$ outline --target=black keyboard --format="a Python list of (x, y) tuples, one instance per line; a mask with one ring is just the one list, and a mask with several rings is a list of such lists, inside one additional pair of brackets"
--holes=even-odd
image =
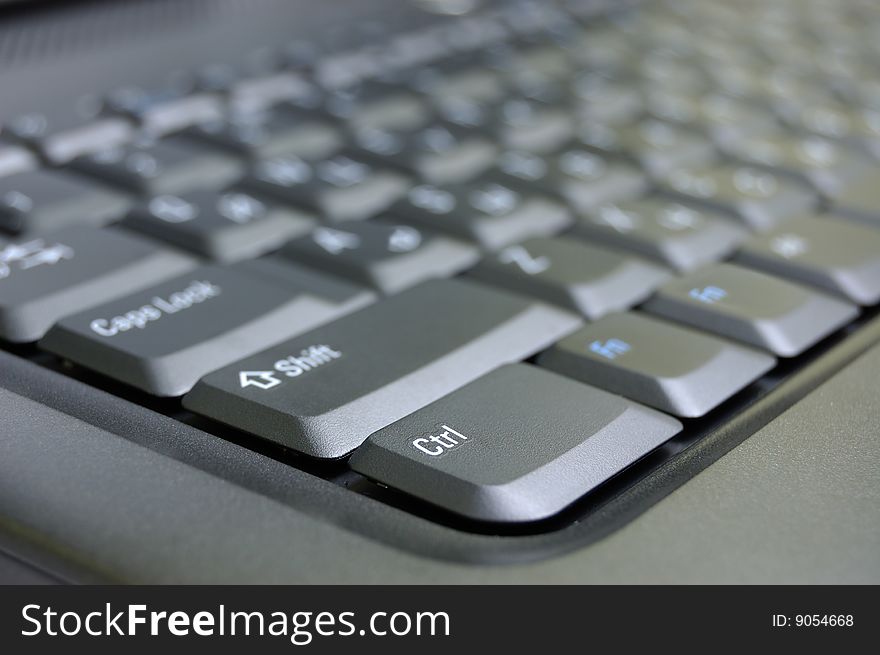
[(515, 534), (548, 531), (582, 520), (607, 498), (665, 468), (876, 317), (880, 294), (880, 8), (872, 1), (669, 1), (617, 6), (597, 16), (594, 3), (504, 5), (312, 59), (279, 54), (261, 68), (193, 70), (190, 84), (162, 89), (121, 88), (98, 103), (88, 121), (57, 126), (38, 112), (9, 120), (0, 130), (0, 341), (4, 350), (395, 507), (465, 530)]

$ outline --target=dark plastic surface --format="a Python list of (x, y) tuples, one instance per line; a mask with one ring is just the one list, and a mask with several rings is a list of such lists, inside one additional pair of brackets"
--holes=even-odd
[[(424, 517), (344, 488), (347, 482), (359, 488), (364, 480), (321, 470), (329, 481), (257, 451), (207, 433), (23, 359), (0, 352), (0, 386), (180, 462), (195, 472), (188, 492), (185, 480), (178, 495), (157, 495), (152, 505), (137, 507), (120, 500), (120, 488), (99, 476), (80, 481), (95, 491), (75, 506), (78, 512), (64, 511), (51, 499), (32, 494), (31, 526), (12, 520), (0, 505), (0, 547), (68, 579), (148, 581), (399, 581), (626, 580), (630, 572), (672, 560), (674, 552), (693, 553), (695, 545), (686, 534), (705, 536), (705, 561), (721, 566), (754, 551), (768, 552), (747, 539), (724, 546), (700, 531), (697, 516), (713, 516), (713, 507), (678, 502), (662, 516), (680, 521), (679, 543), (666, 534), (667, 558), (657, 556), (658, 543), (645, 538), (638, 525), (654, 525), (649, 520), (630, 522), (781, 413), (880, 340), (880, 323), (873, 321), (797, 373), (749, 390), (710, 419), (693, 425), (687, 442), (678, 443), (679, 454), (643, 479), (608, 488), (554, 523), (531, 526), (521, 534), (493, 534), (493, 527), (457, 525), (447, 516)], [(283, 21), (271, 12), (248, 11), (253, 20), (243, 21), (241, 12), (197, 13), (202, 3), (191, 3), (198, 17), (151, 39), (135, 40), (111, 56), (87, 46), (72, 53), (47, 52), (11, 58), (21, 65), (0, 67), (0, 88), (16, 90), (0, 97), (0, 118), (54, 102), (58, 96), (73, 97), (83, 89), (101, 91), (123, 83), (159, 84), (177, 62), (208, 63), (238, 58), (235, 43), (280, 43), (292, 37), (289, 19), (308, 32), (344, 13), (355, 24), (361, 16), (399, 7), (401, 3), (345, 1), (330, 3), (259, 1), (288, 17)], [(851, 425), (865, 427), (851, 438), (864, 440), (868, 462), (876, 461), (876, 386), (876, 369), (859, 367), (853, 375), (861, 386), (850, 383), (826, 392), (820, 407), (862, 409), (859, 416), (836, 414), (831, 426), (845, 434)], [(876, 469), (852, 467), (851, 456), (835, 467), (837, 506), (823, 505), (806, 489), (788, 499), (792, 520), (810, 519), (805, 503), (839, 510), (848, 506), (845, 495), (876, 488)], [(795, 530), (787, 541), (768, 529), (778, 510), (759, 505), (743, 507), (755, 519), (743, 529), (767, 530), (779, 562), (804, 541)], [(796, 462), (797, 435), (790, 424), (775, 431), (781, 463)], [(863, 525), (865, 538), (857, 544), (841, 532), (844, 548), (877, 542), (875, 516), (855, 516), (848, 526)], [(803, 579), (816, 577), (815, 561), (834, 562), (827, 539), (813, 560), (794, 558)], [(623, 541), (629, 565), (608, 555), (602, 539), (625, 527), (612, 541)], [(6, 25), (0, 39), (18, 43), (33, 27)], [(226, 505), (198, 505), (204, 491), (222, 488)], [(82, 516), (103, 516), (106, 533), (85, 530)], [(666, 574), (705, 570), (705, 562), (691, 559)], [(747, 480), (757, 461), (739, 458), (739, 481)], [(164, 522), (178, 509), (198, 521), (187, 524)], [(717, 496), (743, 488), (727, 478), (718, 483)], [(755, 579), (762, 569), (743, 563), (740, 579)], [(521, 566), (502, 569), (461, 565), (505, 563)], [(863, 579), (878, 579), (876, 557)], [(804, 433), (805, 447), (822, 435)], [(522, 564), (559, 557), (534, 568)], [(69, 474), (76, 475), (76, 462), (71, 459)], [(274, 457), (298, 459), (273, 450)], [(29, 22), (28, 11), (15, 20)], [(865, 394), (853, 401), (853, 389)], [(48, 454), (35, 449), (34, 459)], [(714, 529), (725, 536), (725, 525)]]

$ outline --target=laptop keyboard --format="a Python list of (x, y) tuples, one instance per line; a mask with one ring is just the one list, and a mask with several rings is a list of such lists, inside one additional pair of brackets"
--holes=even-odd
[(189, 87), (117, 90), (97, 105), (88, 121), (53, 123), (38, 113), (12, 119), (0, 130), (0, 340), (5, 350), (259, 451), (383, 502), (466, 529), (494, 530), (517, 524), (543, 525), (562, 512), (575, 522), (609, 480), (640, 480), (686, 447), (707, 424), (723, 425), (762, 394), (878, 314), (880, 279), (880, 8), (872, 1), (745, 1), (667, 0), (595, 15), (576, 6), (518, 5), (461, 17), (356, 50), (309, 61), (281, 56), (259, 73), (220, 67), (193, 73)]

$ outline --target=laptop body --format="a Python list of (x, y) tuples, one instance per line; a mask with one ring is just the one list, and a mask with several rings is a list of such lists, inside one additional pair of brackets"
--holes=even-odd
[[(96, 225), (93, 213), (7, 212), (1, 242), (10, 271), (6, 283), (54, 265), (29, 259), (64, 239), (52, 240), (57, 220), (158, 248), (164, 257), (149, 285), (130, 278), (112, 295), (98, 295), (22, 337), (9, 326), (0, 361), (0, 397), (8, 428), (1, 460), (4, 577), (64, 582), (561, 583), (874, 582), (877, 578), (876, 227), (852, 190), (865, 188), (862, 176), (838, 189), (810, 169), (749, 160), (738, 140), (814, 138), (838, 147), (871, 180), (871, 135), (823, 135), (814, 123), (801, 123), (784, 100), (797, 91), (811, 102), (828, 89), (791, 86), (749, 114), (756, 124), (730, 142), (705, 125), (675, 118), (670, 99), (655, 106), (626, 109), (635, 79), (697, 99), (719, 91), (690, 83), (678, 54), (665, 56), (682, 16), (674, 7), (420, 5), (340, 1), (317, 8), (300, 2), (15, 4), (5, 11), (0, 134), (15, 171), (6, 178), (47, 171), (53, 177), (68, 175), (130, 204)], [(399, 125), (380, 124), (384, 116), (408, 116), (398, 100), (371, 115), (363, 108), (404, 92), (432, 110), (444, 110), (443, 127), (464, 141), (475, 136), (495, 147), (484, 169), (453, 181), (424, 182), (435, 171), (416, 158), (387, 165), (411, 190), (426, 185), (444, 192), (475, 181), (513, 189), (495, 169), (510, 150), (561, 165), (554, 157), (579, 152), (577, 161), (645, 176), (618, 197), (592, 205), (536, 182), (514, 187), (517, 196), (549, 198), (539, 222), (499, 242), (472, 228), (474, 218), (450, 226), (405, 211), (396, 201), (369, 216), (335, 220), (332, 213), (351, 204), (267, 193), (265, 185), (236, 186), (264, 162), (291, 156), (317, 168), (337, 152), (302, 155), (304, 134), (290, 137), (293, 150), (244, 154), (201, 127), (241, 118), (230, 114), (231, 102), (247, 116), (295, 105), (296, 117), (283, 125), (288, 136), (300, 122), (338, 137), (349, 160), (393, 160), (387, 154), (366, 158), (363, 135), (395, 133)], [(114, 360), (116, 335), (106, 336), (90, 326), (117, 314), (145, 326), (122, 331), (137, 336), (211, 306), (215, 299), (188, 274), (206, 265), (234, 271), (264, 289), (327, 290), (309, 275), (346, 284), (345, 307), (298, 331), (284, 332), (311, 304), (291, 308), (277, 323), (235, 325), (240, 338), (223, 341), (232, 330), (209, 329), (215, 370), (233, 372), (232, 391), (199, 374), (186, 391), (122, 371), (159, 370)], [(150, 204), (157, 197), (185, 198), (175, 183), (207, 158), (204, 193), (233, 190), (287, 215), (285, 231), (297, 220), (313, 222), (246, 253), (204, 250), (202, 241), (180, 241), (180, 232), (149, 231)], [(382, 340), (374, 368), (356, 370), (366, 380), (384, 381), (385, 395), (372, 387), (338, 406), (354, 408), (334, 430), (309, 432), (309, 421), (285, 423), (278, 433), (261, 417), (261, 396), (325, 377), (324, 398), (346, 387), (336, 372), (356, 356), (319, 336), (343, 340), (355, 326), (379, 326), (358, 338), (369, 344), (384, 329), (412, 340), (411, 386), (381, 377), (404, 357)], [(347, 252), (345, 236), (355, 223), (419, 229), (421, 235), (444, 236), (444, 257), (468, 262), (389, 291), (387, 280), (289, 246), (296, 238)], [(714, 397), (657, 395), (635, 381), (669, 363), (650, 360), (635, 368), (616, 366), (641, 349), (635, 338), (589, 332), (619, 314), (637, 316), (650, 338), (685, 333), (739, 357), (701, 381), (698, 390), (720, 385)], [(766, 235), (806, 237), (795, 229), (799, 221), (837, 221), (850, 234), (865, 235), (866, 263), (855, 268), (862, 293), (835, 278), (804, 277), (803, 268), (769, 269), (756, 244)], [(703, 241), (693, 270), (666, 252), (623, 239), (626, 228), (611, 209), (650, 198), (736, 227), (728, 250)], [(720, 322), (712, 312), (725, 299), (708, 281), (676, 295), (675, 281), (727, 264), (735, 283), (744, 270), (803, 293), (778, 342), (759, 330), (733, 330), (744, 321), (734, 308)], [(524, 269), (574, 248), (597, 261), (611, 254), (642, 265), (621, 308), (523, 283)], [(716, 181), (736, 163), (785, 186), (786, 199), (816, 197), (776, 224), (778, 203), (742, 211), (743, 202), (689, 195), (681, 170), (717, 172)], [(463, 127), (434, 84), (465, 72), (504, 78), (500, 111), (487, 123)], [(170, 188), (143, 187), (116, 173), (128, 164), (100, 155), (121, 147), (144, 153), (173, 141), (190, 161), (173, 175)], [(439, 333), (415, 331), (424, 297), (462, 312)], [(628, 128), (659, 123), (679, 141), (664, 152)], [(509, 416), (542, 417), (554, 425), (541, 430), (493, 432)], [(430, 472), (454, 458), (483, 465), (451, 480), (436, 482)], [(608, 149), (579, 130), (599, 125), (626, 136), (626, 147)], [(625, 459), (596, 472), (596, 438), (608, 438)], [(438, 352), (471, 310), (489, 323)], [(484, 502), (473, 486), (505, 487), (483, 470), (498, 465), (507, 487), (499, 502)], [(836, 106), (870, 108), (870, 100), (837, 84), (831, 91)], [(84, 124), (110, 123), (82, 138), (66, 105), (86, 105)], [(263, 347), (224, 353), (257, 329), (272, 354), (260, 360)], [(538, 124), (514, 123), (504, 130), (504, 106), (538, 115)], [(393, 449), (375, 435), (406, 442), (405, 465), (385, 466)], [(59, 131), (32, 132), (20, 117), (42, 112)], [(308, 107), (292, 78), (324, 93), (320, 107)], [(647, 421), (628, 431), (609, 430), (627, 410)], [(400, 422), (439, 406), (422, 427)], [(89, 341), (68, 318), (85, 313)], [(702, 80), (733, 94), (730, 78)], [(199, 327), (199, 317), (182, 321), (173, 333)], [(412, 232), (387, 232), (398, 249)], [(15, 246), (51, 237), (24, 255)], [(479, 396), (481, 410), (466, 415), (469, 397)], [(88, 314), (92, 307), (121, 307), (123, 312)], [(562, 206), (574, 221), (549, 221)], [(607, 43), (636, 44), (616, 55)], [(579, 79), (587, 96), (569, 96)], [(371, 438), (374, 450), (350, 456)], [(503, 443), (533, 444), (523, 450), (505, 449)], [(133, 95), (119, 89), (135, 87), (150, 93)]]

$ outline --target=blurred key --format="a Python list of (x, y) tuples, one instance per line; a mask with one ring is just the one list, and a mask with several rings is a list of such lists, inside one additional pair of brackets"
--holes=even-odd
[(37, 341), (61, 317), (81, 311), (100, 302), (115, 298), (182, 273), (195, 265), (192, 259), (169, 250), (160, 249), (153, 243), (118, 231), (84, 227), (73, 227), (46, 234), (40, 238), (24, 239), (6, 244), (0, 251), (0, 338), (19, 343)]
[[(618, 26), (605, 23), (600, 25), (590, 25), (570, 46), (570, 56), (588, 70), (625, 70), (638, 61), (640, 54), (637, 45), (634, 40), (625, 38), (625, 32)], [(590, 17), (592, 23), (595, 17)]]
[(827, 216), (804, 216), (767, 234), (756, 237), (745, 243), (735, 258), (746, 266), (759, 269), (834, 292), (862, 305), (872, 305), (880, 301), (880, 232), (848, 221)]
[(638, 258), (601, 248), (564, 239), (536, 238), (501, 250), (498, 254), (488, 257), (473, 270), (472, 275), (482, 281), (551, 302), (576, 311), (593, 320), (611, 312), (624, 310), (644, 300), (657, 287), (671, 277), (666, 269)]
[(32, 170), (0, 178), (0, 228), (13, 233), (30, 234), (47, 232), (72, 225), (103, 225), (122, 218), (132, 205), (128, 197), (75, 173), (51, 170)]
[(279, 106), (286, 102), (302, 106), (311, 105), (316, 107), (320, 101), (320, 92), (301, 75), (288, 71), (274, 71), (250, 76), (244, 76), (232, 81), (226, 92), (230, 111), (234, 114), (248, 114), (265, 110), (271, 107)]
[(503, 146), (512, 149), (519, 149), (539, 153), (552, 153), (571, 139), (574, 133), (574, 123), (568, 112), (549, 104), (545, 104), (525, 99), (511, 99), (502, 104), (495, 112), (491, 121)]
[(319, 227), (309, 235), (293, 240), (284, 248), (283, 253), (291, 259), (376, 289), (386, 294), (393, 294), (432, 278), (449, 277), (474, 264), (479, 257), (479, 251), (474, 247), (452, 239), (427, 233), (410, 226), (360, 221), (341, 228)]
[(228, 150), (241, 157), (256, 160), (291, 154), (308, 159), (317, 159), (329, 156), (342, 146), (342, 133), (327, 121), (319, 118), (312, 112), (303, 111), (291, 106), (282, 105), (258, 112), (233, 115), (227, 120), (204, 123), (190, 128), (184, 134)]
[(545, 102), (532, 98), (513, 97), (496, 104), (484, 104), (458, 99), (448, 100), (440, 105), (439, 112), (443, 119), (459, 127), (490, 135), (507, 148), (524, 150), (539, 153), (553, 152), (570, 140), (574, 133), (574, 122), (568, 112), (560, 108), (557, 103)]
[(661, 176), (676, 168), (684, 166), (694, 166), (710, 162), (717, 157), (713, 143), (698, 133), (670, 123), (654, 119), (648, 119), (635, 124), (616, 128), (589, 123), (578, 131), (578, 142), (588, 148), (609, 156), (624, 155), (638, 163), (645, 171), (654, 176)]
[(109, 114), (126, 116), (137, 122), (145, 133), (151, 136), (161, 136), (178, 131), (199, 123), (215, 121), (223, 118), (224, 109), (218, 94), (206, 92), (192, 93), (184, 89), (169, 88), (150, 91), (135, 87), (126, 87), (112, 92), (106, 100), (105, 109)]
[(326, 160), (310, 163), (296, 156), (277, 157), (257, 163), (243, 182), (246, 187), (258, 193), (264, 193), (294, 206), (302, 206), (316, 211), (325, 219), (331, 222), (361, 220), (372, 217), (386, 210), (405, 193), (409, 185), (406, 177), (394, 172), (375, 167), (362, 160), (341, 154)]
[(156, 196), (137, 205), (125, 222), (126, 226), (218, 261), (232, 261), (254, 257), (279, 247), (288, 240), (307, 232), (315, 223), (314, 218), (291, 208), (282, 207), (237, 190), (221, 191), (196, 191), (178, 196), (170, 195)]
[(363, 305), (366, 298), (359, 289), (304, 271), (299, 284), (278, 284), (250, 273), (247, 267), (204, 266), (176, 278), (61, 319), (40, 342), (40, 346), (65, 358), (157, 396), (179, 396), (187, 392), (202, 375), (326, 322)]
[(817, 205), (818, 196), (806, 185), (767, 171), (745, 166), (723, 165), (707, 169), (685, 168), (674, 171), (663, 180), (661, 189), (675, 197), (736, 216), (752, 229), (766, 231), (793, 217), (810, 211)]
[(880, 111), (850, 107), (841, 104), (829, 103), (819, 104), (811, 103), (806, 105), (785, 105), (789, 108), (782, 112), (784, 120), (797, 129), (829, 138), (842, 140), (856, 146), (865, 147), (876, 155), (880, 155)]
[(437, 66), (430, 67), (417, 71), (411, 83), (412, 87), (430, 96), (434, 101), (442, 103), (451, 99), (479, 103), (492, 103), (500, 100), (505, 94), (506, 86), (498, 72), (479, 67), (460, 67), (454, 70), (444, 70), (441, 63)]
[(325, 108), (332, 115), (356, 127), (383, 129), (416, 129), (426, 124), (430, 117), (430, 111), (424, 100), (406, 89), (379, 81), (370, 81), (334, 91), (328, 94), (325, 100)]
[(134, 135), (133, 125), (126, 118), (111, 116), (98, 116), (96, 103), (87, 98), (73, 103), (71, 109), (45, 113), (31, 113), (14, 117), (8, 124), (8, 132), (16, 138), (34, 148), (49, 162), (56, 165), (65, 164), (75, 158), (104, 149), (118, 146), (130, 140)]
[(38, 164), (36, 157), (29, 151), (25, 148), (13, 145), (5, 145), (0, 141), (0, 178), (34, 169)]
[(641, 83), (648, 87), (654, 87), (658, 86), (681, 92), (698, 93), (706, 91), (710, 85), (696, 58), (684, 53), (674, 52), (670, 49), (662, 47), (652, 51), (639, 62), (637, 73), (640, 77)]
[(614, 204), (607, 204), (586, 212), (579, 218), (575, 226), (575, 233), (591, 241), (625, 249), (663, 262), (680, 271), (688, 271), (723, 258), (747, 238), (748, 232), (726, 216), (706, 209), (689, 206), (652, 196), (643, 200), (622, 201)]
[(412, 222), (431, 230), (448, 234), (475, 243), (488, 250), (495, 250), (530, 237), (550, 235), (560, 232), (571, 224), (572, 218), (569, 209), (542, 195), (520, 193), (502, 184), (479, 181), (474, 183), (441, 188), (430, 185), (420, 185), (411, 189), (405, 197), (391, 209), (391, 214), (407, 222)]
[(776, 359), (765, 353), (636, 312), (628, 312), (608, 316), (586, 326), (562, 340), (538, 358), (539, 364), (572, 378), (580, 380), (681, 417), (703, 416), (773, 367)]
[(205, 148), (179, 135), (143, 144), (110, 149), (74, 161), (71, 165), (78, 170), (137, 193), (145, 195), (175, 194), (200, 189), (220, 189), (237, 180), (243, 173), (244, 167), (241, 162), (220, 152)]
[(880, 175), (872, 175), (855, 184), (848, 187), (845, 192), (832, 199), (831, 204), (832, 212), (860, 222), (875, 228), (880, 228)]
[(536, 76), (552, 78), (558, 80), (564, 80), (574, 72), (575, 67), (564, 49), (553, 45), (547, 45), (526, 46), (521, 47), (510, 60), (509, 75), (516, 77)]
[(648, 100), (649, 110), (651, 114), (665, 120), (675, 122), (691, 128), (696, 127), (708, 135), (718, 145), (734, 144), (741, 138), (779, 130), (779, 124), (773, 112), (756, 104), (737, 97), (720, 93), (712, 93), (698, 96), (686, 95), (676, 95), (664, 89), (664, 93), (652, 94)]
[(428, 282), (381, 301), (358, 312), (205, 376), (184, 399), (184, 405), (190, 410), (316, 457), (338, 459), (360, 445), (371, 433), (457, 389), (502, 364), (527, 358), (577, 327), (580, 321), (573, 315), (553, 307), (458, 279)]
[(497, 156), (497, 148), (492, 142), (473, 133), (441, 124), (432, 124), (414, 132), (404, 132), (387, 130), (363, 129), (355, 132), (353, 141), (358, 154), (381, 165), (398, 167), (405, 173), (414, 175), (431, 184), (446, 184), (466, 181), (482, 173), (494, 163)]
[(546, 158), (520, 151), (508, 151), (499, 157), (497, 169), (491, 174), (502, 183), (524, 190), (536, 189), (551, 195), (560, 197), (569, 203), (578, 212), (586, 211), (602, 204), (639, 197), (649, 189), (648, 181), (645, 175), (629, 164), (614, 161), (583, 149), (574, 149)]
[(773, 108), (779, 116), (793, 127), (797, 127), (798, 117), (802, 109), (833, 106), (835, 102), (833, 88), (820, 76), (811, 71), (784, 65), (778, 65), (762, 71), (757, 80), (758, 86), (754, 95)]
[(847, 188), (866, 177), (880, 173), (876, 163), (866, 154), (840, 143), (814, 136), (795, 136), (777, 133), (758, 136), (744, 137), (733, 142), (726, 147), (727, 154), (745, 164), (791, 175), (811, 184), (819, 191), (828, 196), (844, 195)]
[(575, 97), (575, 111), (584, 118), (604, 124), (625, 124), (637, 119), (644, 109), (644, 101), (641, 90), (633, 82), (616, 79), (607, 79), (601, 75), (588, 73), (576, 79), (571, 87)]
[(351, 459), (352, 468), (366, 476), (452, 512), (481, 521), (514, 523), (540, 520), (553, 515), (671, 438), (683, 428), (676, 420), (594, 388), (528, 365), (505, 366), (371, 435)]
[(779, 356), (788, 357), (797, 355), (855, 318), (859, 312), (854, 305), (817, 291), (762, 273), (729, 264), (718, 264), (667, 282), (644, 306), (647, 311), (727, 337), (764, 348)]

